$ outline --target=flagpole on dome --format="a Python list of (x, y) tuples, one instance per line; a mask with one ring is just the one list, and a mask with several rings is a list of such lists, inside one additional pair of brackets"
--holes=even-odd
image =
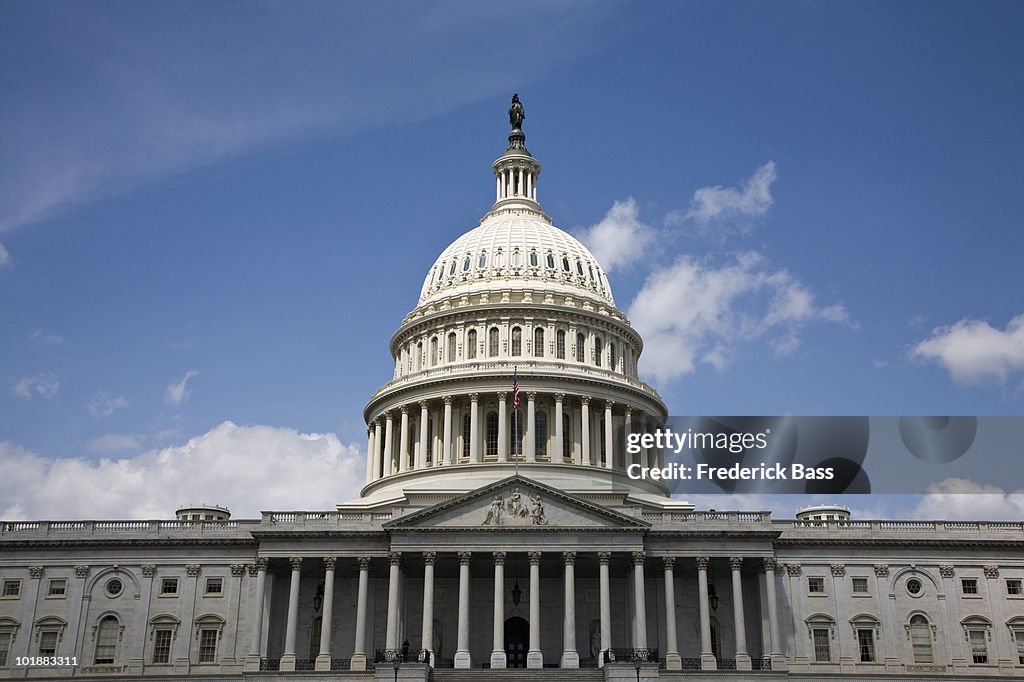
[(513, 458), (515, 475), (518, 476), (519, 446), (518, 418), (519, 398), (519, 390), (517, 374), (517, 367), (514, 367), (513, 383), (512, 390), (513, 424)]

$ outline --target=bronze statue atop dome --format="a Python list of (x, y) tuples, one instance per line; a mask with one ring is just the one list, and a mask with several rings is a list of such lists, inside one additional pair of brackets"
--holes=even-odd
[(514, 130), (522, 129), (521, 128), (522, 123), (525, 118), (525, 112), (517, 93), (515, 93), (512, 98), (511, 106), (508, 111), (509, 119), (511, 125)]

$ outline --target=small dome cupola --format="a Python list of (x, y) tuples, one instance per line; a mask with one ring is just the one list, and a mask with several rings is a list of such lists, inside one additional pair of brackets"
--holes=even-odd
[(492, 209), (517, 207), (540, 211), (540, 207), (537, 201), (537, 179), (541, 170), (541, 164), (534, 159), (525, 146), (526, 136), (522, 129), (525, 112), (517, 94), (514, 94), (509, 110), (509, 119), (512, 129), (508, 136), (508, 146), (504, 153), (492, 164), (492, 170), (496, 178), (496, 201)]

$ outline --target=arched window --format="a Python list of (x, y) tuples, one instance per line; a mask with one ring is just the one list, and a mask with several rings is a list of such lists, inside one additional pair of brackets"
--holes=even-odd
[(570, 261), (567, 257), (563, 257), (562, 261), (563, 271), (567, 273), (571, 271)]
[(447, 338), (447, 362), (455, 362), (456, 358), (456, 333), (450, 332)]
[(548, 431), (547, 424), (547, 413), (543, 411), (538, 411), (535, 416), (535, 454), (538, 456), (547, 456)]
[(827, 614), (819, 613), (812, 615), (805, 620), (813, 646), (813, 662), (826, 663), (832, 661), (831, 642), (834, 637), (835, 620)]
[(431, 338), (430, 345), (430, 351), (429, 366), (431, 367), (435, 366), (437, 360), (438, 354), (438, 340), (436, 336)]
[(485, 454), (489, 456), (497, 456), (498, 450), (498, 415), (494, 412), (489, 412), (486, 419), (487, 434)]
[(101, 665), (114, 663), (120, 631), (120, 625), (116, 617), (111, 614), (101, 619), (97, 627), (95, 638), (96, 642), (94, 664)]
[(618, 367), (618, 358), (617, 353), (616, 346), (613, 342), (609, 342), (609, 356), (610, 354), (609, 368), (613, 371), (617, 371)]
[(534, 332), (534, 344), (533, 353), (535, 357), (544, 357), (545, 334), (543, 328), (537, 327)]
[(467, 335), (466, 354), (467, 359), (475, 359), (477, 351), (477, 333), (475, 329), (470, 329)]
[(463, 418), (463, 435), (462, 454), (463, 458), (468, 459), (470, 455), (471, 439), (471, 416), (467, 413)]
[(479, 255), (478, 262), (478, 268), (481, 269), (485, 268), (487, 260), (486, 252), (484, 252)]
[(576, 361), (580, 363), (585, 363), (585, 336), (581, 333), (577, 333), (576, 340)]
[(513, 327), (511, 334), (511, 354), (514, 358), (520, 356), (522, 352), (522, 331), (520, 327)]
[(423, 343), (418, 341), (416, 348), (416, 353), (414, 359), (414, 371), (419, 371), (421, 367), (423, 352)]
[(565, 330), (557, 330), (556, 335), (556, 359), (565, 359)]
[(499, 354), (500, 343), (499, 342), (499, 331), (497, 327), (494, 327), (489, 330), (488, 337), (488, 357), (497, 357)]
[(596, 367), (602, 367), (602, 362), (603, 348), (602, 341), (599, 337), (595, 337), (594, 342), (594, 359)]
[(538, 256), (536, 251), (531, 251), (529, 257), (529, 262), (531, 267), (538, 267), (539, 263)]
[(571, 441), (571, 421), (567, 413), (563, 412), (562, 419), (562, 448), (563, 458), (570, 460), (572, 459)]
[(911, 617), (908, 627), (912, 648), (914, 663), (933, 663), (933, 635), (932, 630), (927, 618), (923, 615), (917, 614)]
[(553, 254), (549, 252), (546, 256), (546, 265), (548, 269), (555, 269), (555, 262)]

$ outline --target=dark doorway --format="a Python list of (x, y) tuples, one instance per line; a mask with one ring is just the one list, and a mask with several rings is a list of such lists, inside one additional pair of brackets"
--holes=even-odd
[(529, 623), (523, 618), (516, 616), (506, 620), (504, 628), (505, 640), (506, 664), (508, 668), (525, 668), (527, 664), (527, 657), (529, 637)]

